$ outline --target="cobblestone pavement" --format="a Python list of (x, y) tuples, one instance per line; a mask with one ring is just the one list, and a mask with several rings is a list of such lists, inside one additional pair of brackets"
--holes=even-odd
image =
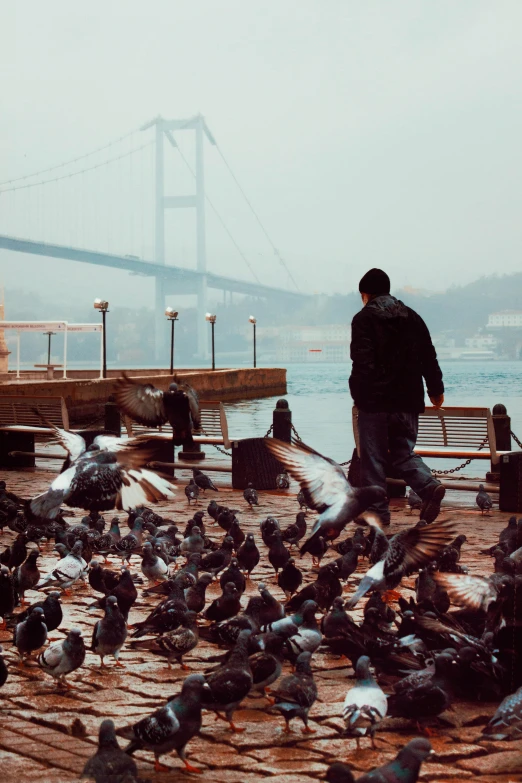
[[(116, 670), (109, 659), (109, 673), (100, 673), (99, 659), (88, 652), (84, 666), (68, 678), (74, 689), (58, 691), (51, 680), (32, 662), (24, 668), (16, 665), (9, 632), (0, 632), (9, 667), (9, 678), (0, 692), (0, 773), (4, 782), (17, 780), (59, 783), (77, 780), (87, 758), (94, 752), (99, 724), (104, 717), (111, 717), (119, 728), (137, 721), (164, 703), (167, 696), (176, 693), (185, 675), (176, 664), (170, 670), (165, 661), (149, 653), (124, 647), (120, 657), (126, 668)], [(398, 749), (418, 733), (408, 720), (388, 719), (377, 733), (377, 749), (368, 748), (369, 740), (362, 740), (363, 749), (357, 752), (355, 740), (340, 738), (342, 702), (354, 670), (332, 654), (314, 654), (313, 667), (320, 695), (310, 714), (314, 736), (304, 736), (297, 722), (290, 736), (283, 733), (283, 719), (267, 713), (265, 699), (246, 699), (234, 720), (247, 728), (243, 734), (233, 734), (209, 712), (204, 713), (201, 735), (188, 744), (188, 759), (204, 770), (203, 779), (218, 783), (253, 783), (270, 778), (286, 783), (308, 783), (324, 779), (328, 765), (335, 760), (346, 761), (356, 774), (392, 759)], [(436, 754), (422, 767), (421, 781), (472, 781), (505, 783), (522, 780), (522, 742), (477, 742), (482, 728), (496, 708), (497, 704), (460, 702), (440, 717), (436, 735), (431, 738)], [(485, 518), (473, 508), (474, 495), (451, 492), (442, 513), (456, 516), (468, 538), (461, 560), (476, 574), (491, 570), (491, 562), (477, 551), (494, 543), (508, 516), (495, 511)], [(295, 493), (261, 493), (259, 510), (247, 511), (242, 495), (225, 487), (220, 490), (219, 502), (241, 509), (240, 521), (245, 532), (253, 531), (259, 539), (259, 521), (269, 513), (277, 516), (283, 526), (296, 519)], [(102, 613), (86, 608), (95, 596), (89, 585), (74, 585), (71, 596), (63, 596), (64, 630), (74, 625), (81, 627), (89, 645), (93, 626)], [(190, 777), (175, 754), (163, 757), (162, 762), (173, 770), (168, 773), (154, 773), (152, 754), (141, 751), (135, 755), (141, 777), (153, 781), (185, 780)], [(26, 498), (45, 489), (53, 475), (45, 470), (7, 473), (8, 488)], [(261, 542), (262, 559), (247, 587), (247, 595), (255, 593), (258, 581), (265, 581), (276, 596), (283, 599)], [(157, 508), (159, 513), (168, 512), (182, 530), (190, 516), (183, 490), (186, 477), (183, 473), (175, 501)], [(185, 660), (193, 672), (204, 672), (218, 648), (203, 641)], [(405, 512), (403, 499), (392, 501), (392, 532), (415, 523), (416, 518)], [(142, 620), (158, 600), (140, 595), (142, 590), (128, 620), (132, 623)], [(50, 546), (38, 561), (41, 573), (47, 573), (55, 559)], [(305, 571), (305, 583), (315, 577), (309, 556), (298, 562)], [(354, 574), (344, 592), (349, 596), (360, 576)], [(213, 598), (220, 593), (219, 584), (212, 584), (206, 596)], [(8, 545), (14, 536), (7, 528), (0, 541)], [(221, 528), (209, 526), (209, 535), (221, 539)], [(414, 583), (406, 579), (401, 589), (407, 596)], [(133, 556), (130, 566), (137, 572), (140, 559)], [(59, 630), (50, 634), (52, 640), (63, 638)], [(41, 594), (30, 592), (26, 599), (37, 600)], [(205, 500), (197, 505), (206, 509)]]

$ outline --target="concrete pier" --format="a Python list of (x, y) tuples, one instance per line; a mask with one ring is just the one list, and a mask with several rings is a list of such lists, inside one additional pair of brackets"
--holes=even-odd
[[(14, 379), (0, 384), (0, 395), (35, 396), (52, 396), (64, 398), (72, 424), (81, 423), (103, 415), (103, 405), (116, 388), (116, 379), (122, 375), (122, 370), (109, 371), (107, 379), (93, 378), (93, 371), (70, 371), (71, 378), (48, 381), (42, 377), (33, 380), (22, 378), (19, 382)], [(278, 368), (240, 368), (242, 369), (194, 370), (176, 370), (176, 375), (182, 378), (196, 389), (202, 400), (234, 401), (254, 398), (286, 395), (286, 369)], [(165, 391), (173, 378), (167, 370), (131, 370), (126, 373), (142, 383), (149, 383)], [(77, 373), (91, 374), (90, 378), (75, 377)]]

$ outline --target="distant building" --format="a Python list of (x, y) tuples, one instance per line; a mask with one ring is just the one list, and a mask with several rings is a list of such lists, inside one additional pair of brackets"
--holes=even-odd
[(289, 327), (281, 329), (277, 346), (277, 360), (283, 362), (348, 362), (350, 358), (350, 351), (351, 329), (346, 325), (324, 325), (320, 326), (309, 326)]
[(487, 328), (522, 328), (522, 311), (514, 310), (506, 310), (495, 313), (491, 313), (488, 319)]
[(465, 339), (465, 346), (469, 349), (493, 351), (498, 347), (499, 343), (498, 339), (490, 335), (482, 334), (477, 334), (472, 337)]

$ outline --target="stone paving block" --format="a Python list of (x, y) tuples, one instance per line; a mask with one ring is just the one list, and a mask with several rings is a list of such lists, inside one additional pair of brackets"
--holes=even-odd
[(273, 775), (279, 777), (281, 775), (308, 775), (320, 777), (324, 779), (328, 768), (327, 764), (314, 761), (290, 761), (278, 760), (277, 764), (261, 763), (252, 765), (249, 772), (256, 773)]
[(468, 770), (476, 774), (487, 774), (522, 773), (522, 754), (518, 751), (503, 751), (505, 752), (493, 753), (476, 758), (459, 760), (456, 765), (459, 769)]

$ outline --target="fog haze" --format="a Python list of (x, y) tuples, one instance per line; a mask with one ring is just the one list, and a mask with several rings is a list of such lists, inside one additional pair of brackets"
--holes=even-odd
[[(522, 49), (520, 45), (522, 6), (517, 0), (421, 3), (288, 0), (138, 2), (131, 0), (82, 4), (57, 0), (29, 1), (3, 6), (0, 56), (3, 75), (1, 139), (3, 182), (84, 154), (136, 128), (126, 145), (140, 145), (152, 137), (136, 130), (153, 117), (182, 118), (201, 112), (302, 291), (336, 293), (354, 290), (362, 273), (376, 264), (387, 269), (395, 285), (441, 290), (494, 272), (508, 273), (520, 270), (521, 221)], [(61, 197), (58, 183), (40, 194), (19, 191), (0, 194), (0, 231), (91, 247), (153, 258), (152, 146), (139, 153), (142, 163), (121, 163), (111, 181), (103, 170), (74, 179)], [(152, 281), (94, 267), (0, 252), (0, 276), (5, 285), (52, 296), (103, 297), (152, 306)], [(273, 285), (289, 286), (289, 281), (214, 149), (205, 147), (207, 191), (261, 280)], [(210, 209), (207, 216), (208, 269), (235, 277), (253, 278)], [(168, 217), (166, 262), (194, 267), (193, 215), (180, 211)], [(168, 192), (191, 192), (192, 179), (169, 146)], [(190, 137), (175, 134), (189, 161), (193, 153)], [(110, 228), (103, 228), (93, 209), (101, 209)]]

